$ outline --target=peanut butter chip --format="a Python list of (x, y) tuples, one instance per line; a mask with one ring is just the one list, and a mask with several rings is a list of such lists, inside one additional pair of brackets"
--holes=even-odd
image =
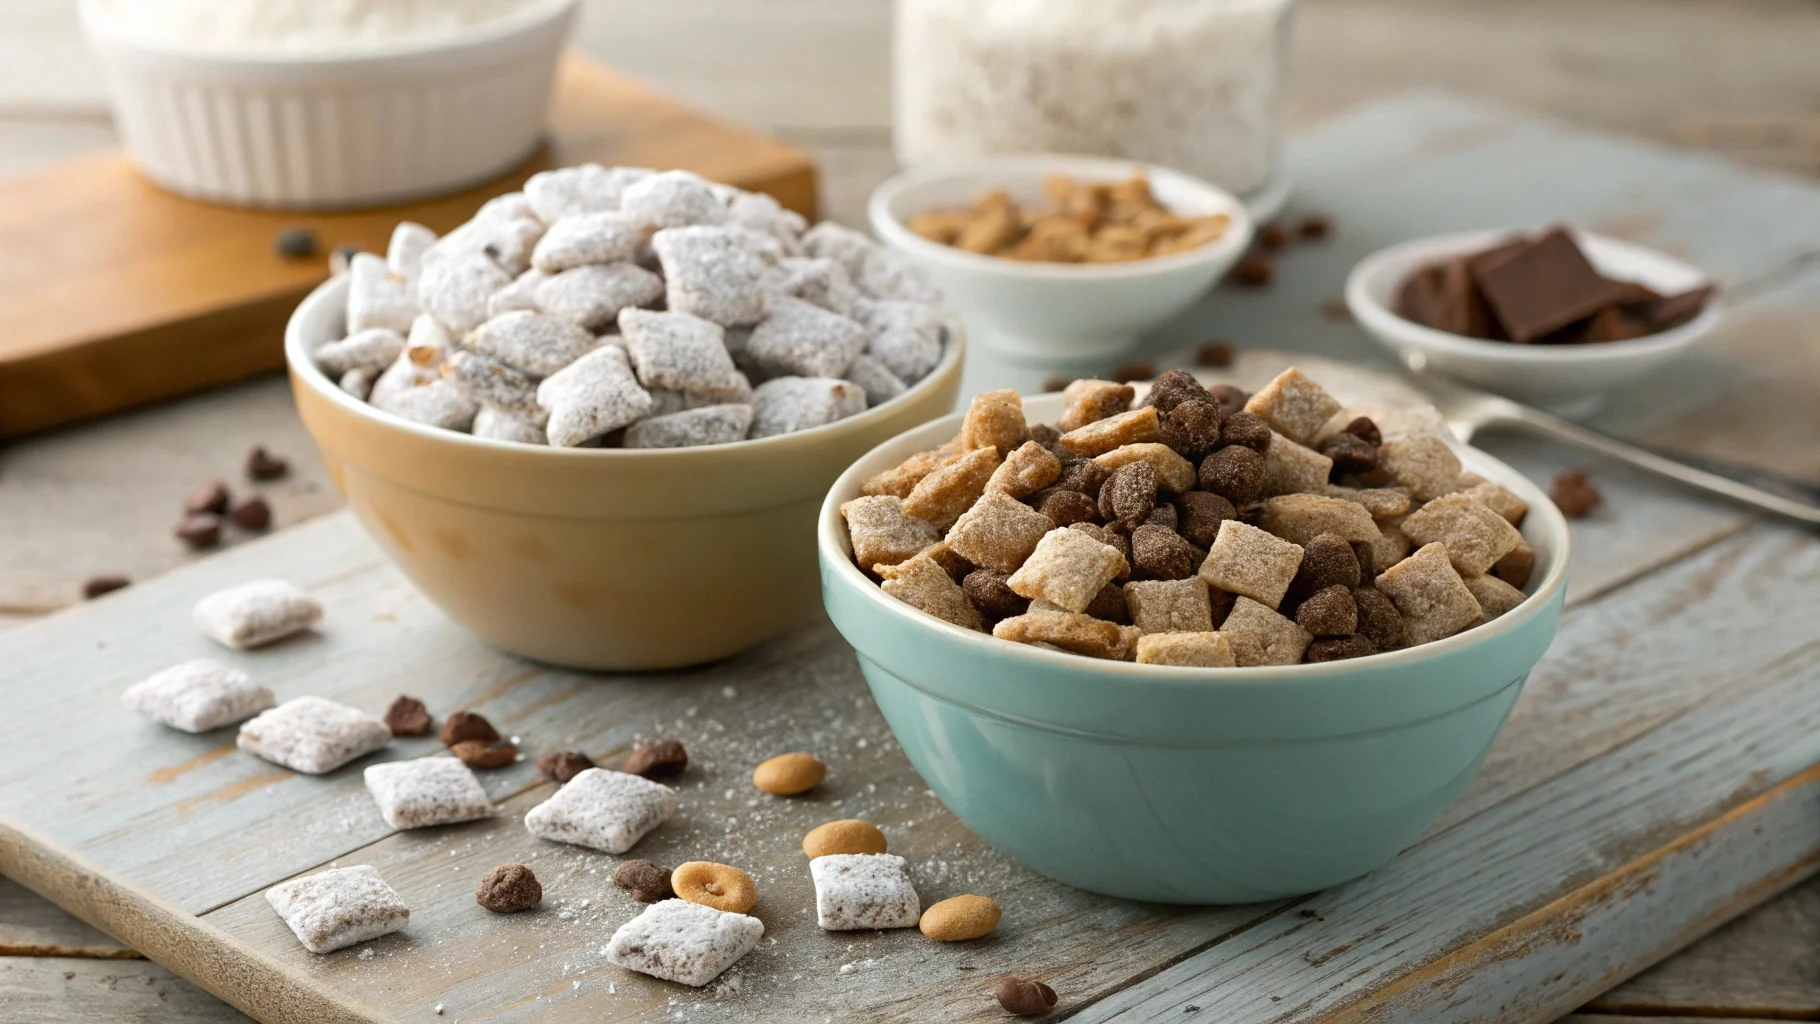
[(777, 795), (795, 795), (806, 792), (820, 783), (825, 775), (825, 767), (819, 760), (805, 753), (787, 753), (768, 759), (756, 767), (753, 776), (753, 783), (763, 791)]
[(855, 819), (845, 819), (825, 823), (813, 829), (805, 835), (802, 845), (805, 853), (811, 859), (824, 856), (842, 854), (878, 854), (887, 852), (887, 839), (877, 827), (866, 821)]
[(756, 901), (755, 885), (749, 875), (735, 867), (713, 862), (688, 862), (678, 866), (671, 874), (671, 885), (677, 897), (689, 902), (696, 903), (726, 912), (744, 914), (752, 909)]
[(920, 917), (919, 928), (929, 939), (942, 942), (965, 941), (983, 937), (995, 929), (1001, 918), (1001, 910), (994, 900), (987, 897), (969, 894), (948, 898), (927, 908)]

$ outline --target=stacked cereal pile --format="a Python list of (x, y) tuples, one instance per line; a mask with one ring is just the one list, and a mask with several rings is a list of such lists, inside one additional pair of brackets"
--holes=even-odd
[(1183, 370), (1163, 374), (1137, 409), (1133, 387), (1097, 380), (1076, 381), (1063, 392), (1067, 405), (1058, 427), (1026, 424), (1016, 392), (992, 391), (974, 398), (958, 437), (864, 483), (862, 496), (841, 506), (858, 564), (882, 579), (883, 591), (944, 620), (1006, 639), (1100, 658), (1199, 667), (1243, 667), (1337, 660), (1436, 641), (1499, 615), (1522, 602), (1534, 555), (1516, 529), (1528, 507), (1511, 491), (1467, 473), (1445, 441), (1426, 434), (1386, 439), (1373, 419), (1349, 410), (1293, 367), (1252, 396), (1223, 384), (1207, 390)]
[(313, 358), (346, 391), (399, 418), (491, 439), (558, 446), (681, 447), (765, 437), (823, 425), (891, 400), (929, 373), (942, 357), (945, 331), (938, 292), (917, 272), (858, 232), (825, 222), (814, 227), (770, 199), (681, 172), (585, 165), (535, 175), (522, 191), (491, 200), (473, 219), (441, 238), (418, 224), (399, 224), (385, 259), (362, 253), (351, 259), (345, 338), (320, 346)]

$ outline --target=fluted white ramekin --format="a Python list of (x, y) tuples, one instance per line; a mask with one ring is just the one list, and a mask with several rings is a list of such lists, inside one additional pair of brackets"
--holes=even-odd
[(343, 55), (232, 52), (190, 47), (148, 38), (96, 0), (80, 0), (81, 23), (107, 79), (118, 128), (130, 157), (154, 182), (189, 197), (236, 205), (316, 209), (375, 205), (451, 192), (496, 176), (527, 157), (539, 142), (545, 126), (556, 62), (573, 21), (578, 0), (543, 0), (518, 13), (447, 40), (349, 52)]

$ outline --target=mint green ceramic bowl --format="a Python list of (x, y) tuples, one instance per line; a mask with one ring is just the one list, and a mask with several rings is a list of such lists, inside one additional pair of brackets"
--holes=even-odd
[[(1100, 661), (1019, 645), (950, 625), (885, 595), (855, 568), (838, 509), (866, 478), (957, 434), (959, 414), (908, 432), (874, 449), (838, 479), (820, 511), (819, 546), (825, 604), (836, 626), (855, 649), (872, 692), (904, 752), (944, 804), (986, 842), (1048, 877), (1088, 890), (1131, 899), (1188, 904), (1252, 902), (1318, 890), (1372, 871), (1417, 839), (1477, 771), (1533, 667), (1552, 641), (1565, 593), (1569, 541), (1565, 522), (1544, 493), (1517, 472), (1476, 450), (1461, 453), (1468, 469), (1519, 493), (1531, 506), (1521, 532), (1538, 553), (1527, 602), (1492, 622), (1431, 645), (1345, 662), (1250, 669), (1203, 670)], [(1025, 399), (1031, 420), (1054, 422), (1060, 412), (1059, 395)]]

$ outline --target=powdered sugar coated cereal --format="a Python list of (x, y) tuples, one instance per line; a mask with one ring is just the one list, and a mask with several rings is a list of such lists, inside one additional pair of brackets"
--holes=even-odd
[(786, 376), (768, 380), (754, 389), (752, 400), (754, 415), (749, 437), (758, 438), (793, 432), (827, 424), (866, 411), (865, 392), (857, 385), (841, 379)]
[(479, 819), (491, 815), (492, 805), (478, 779), (467, 765), (452, 756), (434, 756), (372, 765), (363, 772), (365, 785), (387, 824), (394, 829), (410, 829)]
[(759, 919), (677, 899), (670, 899), (651, 904), (637, 917), (618, 928), (603, 950), (609, 961), (621, 967), (666, 980), (696, 987), (706, 986), (756, 946), (766, 930)]
[(407, 923), (410, 911), (398, 894), (382, 880), (376, 869), (366, 864), (328, 870), (271, 887), (265, 894), (267, 901), (310, 953), (324, 954), (399, 930)]
[(380, 720), (356, 709), (317, 696), (302, 696), (263, 712), (241, 725), (236, 742), (242, 751), (305, 774), (323, 774), (385, 746), (392, 739), (390, 729)]
[(673, 816), (678, 808), (675, 790), (639, 776), (594, 767), (578, 774), (552, 796), (526, 813), (525, 824), (529, 832), (542, 838), (582, 846), (617, 855), (631, 849), (642, 837)]
[(573, 447), (636, 421), (648, 411), (652, 399), (637, 382), (625, 351), (617, 346), (601, 346), (545, 380), (537, 387), (536, 400), (550, 415), (545, 429), (550, 444), (559, 447)]
[(173, 728), (192, 733), (202, 733), (241, 721), (273, 706), (273, 694), (265, 687), (252, 683), (245, 673), (208, 659), (193, 659), (163, 670), (129, 687), (122, 695), (122, 703), (131, 710)]
[(810, 868), (816, 894), (817, 924), (825, 930), (864, 930), (914, 927), (920, 916), (920, 901), (909, 876), (907, 862), (901, 857), (886, 853), (872, 854), (833, 854), (811, 859)]
[(294, 585), (279, 578), (251, 581), (210, 594), (195, 605), (193, 618), (206, 635), (229, 648), (246, 649), (261, 646), (309, 629), (321, 619), (323, 610), (319, 602)]
[(681, 411), (661, 416), (653, 416), (634, 422), (625, 430), (624, 448), (677, 448), (730, 443), (744, 439), (752, 421), (753, 407), (747, 404), (721, 404)]

